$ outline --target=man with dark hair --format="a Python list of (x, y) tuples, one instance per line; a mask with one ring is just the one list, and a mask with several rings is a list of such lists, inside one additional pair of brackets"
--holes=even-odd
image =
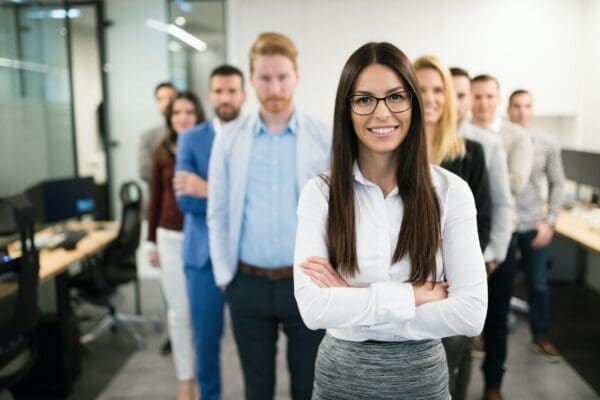
[(231, 65), (221, 65), (213, 70), (210, 76), (209, 101), (215, 113), (214, 118), (193, 128), (179, 138), (176, 166), (176, 172), (173, 182), (179, 208), (185, 213), (183, 253), (184, 265), (196, 354), (196, 363), (197, 379), (203, 400), (215, 400), (221, 398), (220, 364), (220, 342), (223, 330), (223, 295), (215, 282), (209, 250), (208, 233), (206, 221), (208, 165), (214, 138), (221, 134), (224, 125), (238, 118), (245, 99), (244, 80), (242, 72)]
[(296, 47), (287, 36), (277, 33), (262, 33), (250, 50), (250, 78), (260, 104), (260, 110), (232, 124), (215, 140), (209, 169), (210, 191), (208, 210), (210, 248), (217, 284), (224, 289), (230, 309), (233, 330), (242, 366), (246, 400), (265, 400), (274, 398), (275, 358), (280, 325), (287, 336), (288, 367), (291, 379), (291, 397), (296, 400), (311, 399), (316, 353), (324, 331), (310, 331), (302, 321), (295, 298), (292, 275), (297, 219), (296, 212), (299, 194), (305, 182), (328, 168), (332, 132), (322, 122), (300, 112), (294, 104), (294, 93), (298, 80)]
[[(488, 264), (490, 275), (488, 281), (488, 312), (483, 332), (485, 357), (482, 368), (484, 373), (485, 383), (484, 398), (490, 400), (503, 399), (500, 390), (507, 353), (508, 317), (516, 267), (517, 236), (516, 231), (516, 211), (513, 211), (513, 217), (511, 227), (513, 232), (504, 261), (500, 263), (496, 260)], [(508, 121), (499, 119), (496, 113), (499, 100), (499, 84), (496, 78), (489, 75), (479, 75), (471, 80), (472, 106), (472, 123), (486, 133), (500, 138), (506, 151), (510, 188), (514, 200), (524, 189), (528, 182), (533, 162), (533, 156), (531, 140), (525, 131), (520, 127)]]
[[(527, 130), (532, 140), (534, 162), (529, 181), (524, 190), (517, 195), (516, 202), (518, 221), (517, 228), (518, 244), (528, 289), (529, 317), (533, 340), (530, 348), (552, 362), (559, 362), (561, 357), (558, 351), (549, 339), (550, 307), (549, 290), (547, 280), (547, 266), (549, 254), (549, 247), (553, 237), (554, 227), (561, 209), (561, 193), (564, 177), (559, 148), (555, 142), (544, 136), (541, 132), (532, 129), (531, 122), (533, 115), (532, 97), (528, 91), (520, 89), (513, 92), (509, 97), (508, 113), (510, 121), (521, 126)], [(548, 189), (547, 204), (543, 194), (545, 185)]]
[[(165, 135), (167, 130), (164, 118), (161, 124), (146, 131), (140, 135), (138, 151), (138, 172), (141, 179), (149, 184), (150, 180), (152, 159), (152, 153), (155, 147)], [(167, 107), (170, 102), (176, 95), (176, 91), (173, 85), (169, 82), (161, 82), (156, 87), (154, 91), (154, 95), (157, 107), (162, 116), (164, 117)]]
[[(512, 233), (513, 200), (510, 192), (507, 159), (501, 139), (474, 126), (466, 119), (471, 107), (470, 78), (468, 72), (461, 68), (450, 68), (453, 79), (453, 84), (457, 98), (458, 134), (481, 144), (484, 150), (486, 164), (490, 185), (492, 208), (492, 214), (490, 234), (490, 241), (484, 251), (484, 256), (489, 272), (493, 264), (504, 261)], [(469, 337), (464, 343), (464, 350), (462, 354), (456, 347), (462, 344), (445, 338), (443, 342), (449, 356), (459, 354), (459, 360), (448, 360), (450, 365), (458, 365), (458, 371), (455, 380), (455, 387), (451, 398), (459, 400), (465, 400), (470, 379), (472, 358), (471, 353), (474, 339)]]

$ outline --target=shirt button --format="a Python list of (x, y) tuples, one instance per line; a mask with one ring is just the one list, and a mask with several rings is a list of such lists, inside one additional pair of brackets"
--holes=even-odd
[(275, 166), (277, 166), (278, 163), (275, 159), (273, 162), (272, 160), (272, 165)]
[(277, 191), (278, 187), (277, 189), (277, 185), (272, 185), (272, 191)]
[(272, 215), (275, 216), (279, 215), (278, 214), (277, 211), (272, 211)]
[(277, 141), (279, 140), (279, 136), (273, 136), (274, 140)]

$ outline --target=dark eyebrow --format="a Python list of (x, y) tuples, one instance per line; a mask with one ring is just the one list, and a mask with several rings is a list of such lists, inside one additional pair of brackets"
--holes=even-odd
[[(404, 88), (405, 87), (401, 85), (390, 89), (386, 91), (386, 94), (391, 94), (399, 92), (409, 92)], [(373, 96), (373, 93), (370, 92), (365, 90), (359, 90), (354, 92), (354, 95), (368, 95)]]

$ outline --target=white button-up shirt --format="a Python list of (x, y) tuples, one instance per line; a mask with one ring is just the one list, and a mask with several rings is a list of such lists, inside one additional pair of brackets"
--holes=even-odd
[(326, 223), (328, 211), (328, 185), (319, 177), (313, 178), (304, 187), (298, 205), (298, 223), (294, 262), (294, 274), (295, 294), (301, 315), (306, 325), (312, 329), (327, 329), (328, 333), (339, 339), (355, 341), (375, 340), (386, 341), (420, 340), (459, 335), (475, 336), (482, 330), (487, 306), (487, 284), (483, 257), (479, 246), (476, 223), (476, 210), (472, 194), (467, 184), (457, 176), (437, 166), (431, 166), (432, 182), (440, 204), (442, 241), (436, 257), (437, 267), (436, 281), (447, 281), (449, 288), (448, 298), (416, 307), (412, 284), (406, 282), (410, 273), (410, 259), (407, 254), (398, 262), (392, 263), (403, 214), (403, 204), (396, 187), (386, 198), (378, 186), (366, 180), (355, 162), (354, 169), (354, 184), (356, 215), (357, 256), (359, 271), (354, 277), (343, 276), (350, 288), (320, 288), (302, 271), (300, 264), (313, 255), (328, 258), (326, 239)]

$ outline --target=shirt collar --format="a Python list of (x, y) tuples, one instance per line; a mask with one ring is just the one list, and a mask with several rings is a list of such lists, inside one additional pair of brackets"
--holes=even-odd
[[(366, 179), (360, 170), (359, 166), (357, 161), (354, 161), (353, 168), (353, 177), (356, 182), (364, 186), (367, 186), (378, 187), (376, 184)], [(394, 187), (387, 197), (398, 194), (398, 188)]]
[[(268, 128), (264, 123), (262, 119), (259, 111), (255, 120), (252, 132), (254, 137), (259, 136), (265, 133), (272, 132)], [(295, 136), (298, 130), (298, 120), (297, 113), (298, 112), (294, 111), (291, 116), (287, 126), (283, 130), (280, 135), (289, 134)]]
[(215, 135), (219, 135), (222, 131), (223, 129), (223, 125), (220, 121), (218, 117), (214, 117), (213, 120), (213, 128), (215, 132)]
[(502, 124), (502, 120), (497, 114), (489, 128), (492, 132), (496, 133), (500, 132)]

